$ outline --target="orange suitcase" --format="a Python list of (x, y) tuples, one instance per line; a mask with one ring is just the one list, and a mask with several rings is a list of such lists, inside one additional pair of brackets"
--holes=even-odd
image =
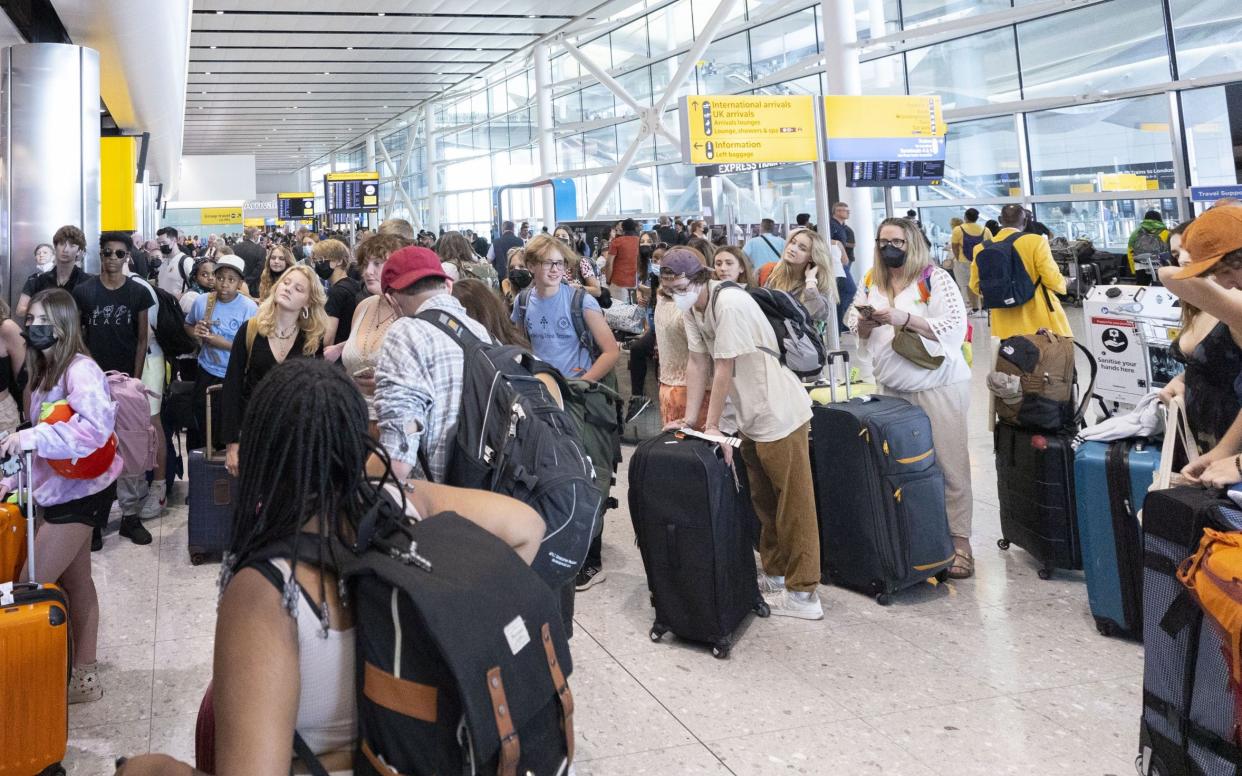
[(0, 503), (0, 583), (16, 581), (26, 557), (26, 539), (27, 535), (26, 518), (17, 504), (7, 503)]
[(57, 586), (21, 583), (13, 586), (7, 595), (0, 589), (0, 669), (4, 677), (0, 696), (0, 770), (0, 776), (22, 776), (63, 773), (60, 763), (66, 755), (68, 724), (67, 696), (70, 666), (70, 645), (67, 601), (63, 593)]
[[(48, 776), (65, 773), (60, 764), (66, 755), (68, 724), (68, 686), (71, 667), (71, 645), (67, 599), (58, 586), (32, 582), (16, 583), (8, 580), (0, 582), (0, 776)], [(29, 479), (24, 474), (31, 471), (32, 455), (27, 452), (18, 477), (18, 498), (28, 515), (34, 515)], [(25, 531), (27, 552), (32, 553), (31, 578), (38, 578), (33, 556), (33, 517), (27, 517)], [(5, 509), (0, 515), (6, 527), (13, 521), (12, 513)], [(11, 557), (19, 566), (23, 561), (10, 554), (6, 544), (5, 564)]]

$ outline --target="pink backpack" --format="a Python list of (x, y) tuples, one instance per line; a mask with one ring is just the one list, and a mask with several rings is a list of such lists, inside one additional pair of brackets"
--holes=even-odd
[(120, 477), (130, 477), (142, 475), (155, 467), (158, 439), (158, 435), (152, 422), (148, 397), (155, 395), (138, 379), (117, 371), (108, 371), (106, 375), (108, 389), (112, 400), (116, 405), (114, 432), (118, 443), (118, 452), (122, 458), (123, 466)]

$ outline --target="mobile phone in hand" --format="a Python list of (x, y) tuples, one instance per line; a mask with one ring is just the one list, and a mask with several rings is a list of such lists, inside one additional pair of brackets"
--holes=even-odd
[(870, 305), (858, 305), (856, 308), (860, 316), (869, 319), (871, 318), (875, 311), (874, 307)]
[(375, 371), (373, 367), (365, 367), (352, 373), (354, 378), (365, 379), (370, 379), (375, 377)]

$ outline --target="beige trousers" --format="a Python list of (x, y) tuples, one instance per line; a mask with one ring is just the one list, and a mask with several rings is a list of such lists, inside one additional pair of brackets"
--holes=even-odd
[(970, 381), (965, 381), (945, 386), (911, 393), (896, 391), (880, 385), (880, 393), (901, 398), (924, 410), (930, 421), (937, 460), (944, 474), (946, 495), (946, 507), (950, 532), (955, 537), (970, 538), (972, 529), (973, 503), (967, 420), (970, 396)]

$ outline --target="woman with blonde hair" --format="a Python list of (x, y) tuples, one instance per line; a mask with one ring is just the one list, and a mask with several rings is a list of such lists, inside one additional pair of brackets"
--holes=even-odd
[(804, 228), (793, 231), (785, 245), (779, 263), (765, 265), (760, 271), (758, 279), (761, 286), (786, 292), (802, 303), (814, 320), (826, 324), (835, 305), (839, 303), (831, 253), (827, 241), (815, 231)]
[(260, 277), (258, 302), (264, 302), (270, 294), (276, 280), (291, 266), (295, 265), (295, 259), (289, 248), (283, 245), (274, 245), (266, 258), (265, 265)]
[(877, 385), (882, 394), (900, 397), (924, 410), (931, 422), (934, 452), (945, 479), (945, 502), (955, 553), (949, 576), (960, 579), (971, 576), (975, 568), (970, 543), (973, 505), (967, 422), (969, 408), (971, 371), (961, 350), (967, 333), (966, 308), (952, 274), (936, 266), (918, 225), (906, 219), (886, 219), (878, 229), (873, 269), (867, 273), (844, 320), (859, 335), (860, 353), (871, 360)]
[(260, 306), (255, 316), (241, 325), (234, 338), (222, 391), (222, 441), (226, 446), (226, 465), (230, 473), (237, 476), (242, 421), (249, 398), (260, 381), (274, 368), (289, 358), (321, 357), (328, 318), (325, 311), (326, 295), (316, 273), (305, 264), (297, 264), (284, 272), (270, 295)]

